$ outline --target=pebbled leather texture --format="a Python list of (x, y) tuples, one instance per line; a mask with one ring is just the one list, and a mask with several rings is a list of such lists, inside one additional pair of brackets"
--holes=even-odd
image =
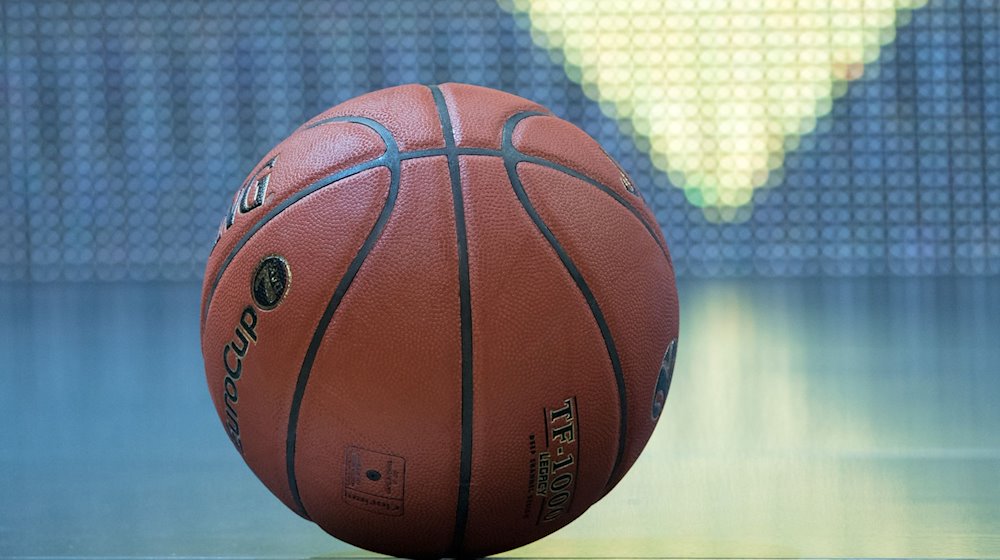
[[(445, 550), (451, 542), (457, 494), (461, 383), (460, 329), (456, 241), (446, 158), (441, 156), (403, 162), (398, 202), (380, 239), (366, 259), (325, 334), (303, 402), (299, 430), (298, 474), (304, 505), (319, 526), (336, 528), (334, 536), (369, 549), (375, 543), (389, 543), (389, 535), (418, 537), (412, 546), (404, 539), (390, 551), (397, 555), (432, 553)], [(344, 500), (346, 449), (351, 446), (377, 453), (398, 457), (405, 461), (402, 515), (388, 515), (378, 508), (362, 509)], [(362, 470), (380, 467), (376, 461)]]
[(388, 129), (402, 151), (436, 148), (442, 148), (444, 144), (442, 131), (430, 90), (425, 85), (409, 84), (367, 93), (340, 104), (318, 115), (303, 125), (302, 130), (322, 120), (342, 116), (363, 116), (377, 121)]
[[(464, 83), (438, 86), (406, 85), (370, 93), (336, 106), (307, 122), (263, 158), (247, 179), (270, 173), (263, 203), (235, 213), (209, 258), (204, 282), (202, 345), (208, 385), (220, 419), (255, 474), (289, 507), (338, 538), (370, 550), (407, 557), (483, 556), (525, 545), (571, 522), (608, 492), (634, 463), (656, 425), (651, 410), (663, 353), (678, 334), (678, 307), (674, 275), (661, 231), (639, 195), (627, 189), (618, 165), (585, 133), (526, 99)], [(277, 256), (287, 262), (288, 275), (280, 300), (267, 310), (252, 288), (267, 259)], [(254, 316), (251, 337), (246, 329), (248, 307)], [(234, 376), (235, 349), (245, 347)]]
[[(500, 159), (472, 156), (463, 161), (463, 183), (477, 186), (465, 192), (470, 236), (475, 384), (473, 470), (470, 514), (465, 543), (472, 554), (484, 555), (536, 540), (576, 517), (600, 498), (610, 475), (617, 444), (619, 415), (614, 376), (600, 333), (583, 298), (556, 255), (519, 204)], [(546, 434), (551, 428), (543, 410), (560, 407), (564, 399), (575, 397), (578, 406), (575, 437), (581, 442), (570, 469), (575, 479), (570, 510), (549, 523), (538, 523), (543, 497), (527, 491), (531, 463), (547, 450), (554, 454), (556, 446)], [(530, 454), (531, 437), (535, 441), (536, 453)]]
[(546, 108), (538, 104), (513, 95), (482, 87), (464, 84), (447, 84), (441, 88), (453, 126), (456, 145), (460, 147), (478, 147), (499, 149), (501, 142), (500, 132), (509, 118), (521, 112), (549, 112)]

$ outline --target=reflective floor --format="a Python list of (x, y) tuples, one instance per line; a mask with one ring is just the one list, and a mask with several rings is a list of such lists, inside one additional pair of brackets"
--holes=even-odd
[[(506, 557), (1000, 557), (1000, 279), (896, 280), (815, 280), (687, 281), (682, 283), (682, 335), (673, 385), (658, 431), (632, 472), (611, 495), (566, 529)], [(334, 540), (285, 508), (256, 480), (232, 448), (214, 414), (203, 379), (198, 339), (198, 286), (187, 284), (6, 285), (0, 306), (0, 556), (87, 557), (213, 556), (222, 557), (329, 557), (374, 556)]]

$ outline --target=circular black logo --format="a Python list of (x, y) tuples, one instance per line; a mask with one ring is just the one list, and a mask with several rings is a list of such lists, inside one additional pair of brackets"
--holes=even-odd
[(251, 288), (253, 298), (259, 308), (263, 310), (272, 310), (280, 303), (288, 289), (291, 279), (291, 275), (288, 263), (283, 257), (276, 255), (270, 255), (261, 260), (253, 276)]
[(664, 407), (671, 381), (676, 357), (677, 340), (675, 338), (670, 344), (667, 349), (662, 360), (654, 393), (652, 408), (652, 416), (653, 420), (658, 419)]

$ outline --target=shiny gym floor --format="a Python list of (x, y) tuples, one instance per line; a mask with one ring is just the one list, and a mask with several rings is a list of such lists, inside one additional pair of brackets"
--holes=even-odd
[[(1000, 557), (1000, 278), (942, 279), (685, 280), (681, 284), (682, 330), (674, 381), (660, 425), (640, 461), (612, 494), (563, 531), (503, 556), (529, 558), (808, 557)], [(220, 557), (335, 558), (376, 556), (336, 541), (285, 508), (256, 479), (230, 445), (214, 413), (203, 378), (197, 327), (199, 285), (163, 284), (1, 284), (0, 319), (0, 557)]]

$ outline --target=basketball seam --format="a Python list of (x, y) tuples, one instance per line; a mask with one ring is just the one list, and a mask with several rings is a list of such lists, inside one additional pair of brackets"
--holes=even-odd
[(278, 215), (295, 203), (319, 190), (332, 185), (341, 180), (369, 170), (384, 166), (386, 153), (371, 160), (350, 167), (327, 176), (294, 193), (270, 210), (247, 231), (234, 246), (218, 271), (208, 294), (202, 314), (202, 329), (213, 299), (214, 294), (222, 277), (235, 257), (252, 236)]
[(310, 518), (300, 495), (295, 470), (295, 461), (298, 419), (313, 364), (329, 324), (362, 265), (379, 239), (394, 208), (400, 182), (401, 171), (397, 144), (387, 129), (374, 121), (361, 123), (368, 125), (380, 135), (386, 144), (386, 151), (383, 157), (390, 172), (390, 181), (386, 200), (377, 219), (365, 240), (339, 281), (335, 290), (315, 329), (302, 363), (289, 411), (286, 441), (286, 471), (291, 495), (299, 511), (306, 519)]
[(656, 233), (653, 226), (647, 222), (644, 216), (621, 195), (609, 187), (590, 177), (571, 168), (547, 159), (525, 154), (511, 145), (512, 150), (519, 155), (521, 162), (536, 164), (558, 171), (594, 186), (612, 198), (637, 218), (650, 235), (669, 262), (670, 258), (664, 243)]
[(524, 161), (517, 150), (513, 148), (513, 132), (519, 122), (527, 118), (545, 113), (529, 111), (517, 114), (508, 119), (503, 128), (501, 148), (504, 153), (504, 164), (512, 187), (521, 205), (557, 255), (584, 298), (603, 338), (615, 378), (619, 400), (619, 419), (618, 442), (616, 456), (605, 491), (609, 489), (617, 477), (618, 471), (623, 459), (627, 437), (627, 398), (623, 371), (613, 336), (594, 294), (566, 250), (561, 245), (555, 235), (538, 213), (530, 201), (517, 172), (517, 165)]
[(472, 464), (473, 392), (472, 332), (471, 300), (467, 237), (460, 169), (453, 128), (445, 99), (439, 86), (430, 86), (438, 114), (444, 138), (450, 178), (456, 227), (459, 283), (461, 343), (461, 438), (459, 482), (455, 526), (451, 547), (451, 555), (457, 557), (463, 555), (464, 537), (468, 516)]
[[(233, 247), (220, 267), (204, 305), (201, 319), (202, 329), (218, 285), (225, 271), (245, 244), (265, 225), (290, 206), (311, 194), (324, 188), (334, 186), (338, 181), (375, 168), (386, 166), (386, 154), (377, 157), (337, 172), (315, 182), (291, 195), (262, 217), (249, 229)], [(654, 232), (653, 228), (632, 204), (611, 188), (585, 174), (551, 160), (526, 154), (511, 146), (512, 151), (517, 155), (520, 161), (531, 163), (561, 172), (583, 181), (609, 195), (638, 219), (660, 248), (670, 265), (670, 258), (666, 248), (660, 239)], [(397, 156), (400, 161), (426, 157), (447, 156), (447, 148), (432, 148), (405, 152), (398, 152)], [(478, 155), (505, 158), (502, 150), (472, 147), (455, 147), (457, 155)], [(363, 125), (363, 121), (377, 123), (377, 121), (360, 117), (345, 116), (321, 120), (305, 128), (310, 128), (332, 122), (350, 122)], [(545, 113), (532, 112), (529, 116), (551, 116)]]

